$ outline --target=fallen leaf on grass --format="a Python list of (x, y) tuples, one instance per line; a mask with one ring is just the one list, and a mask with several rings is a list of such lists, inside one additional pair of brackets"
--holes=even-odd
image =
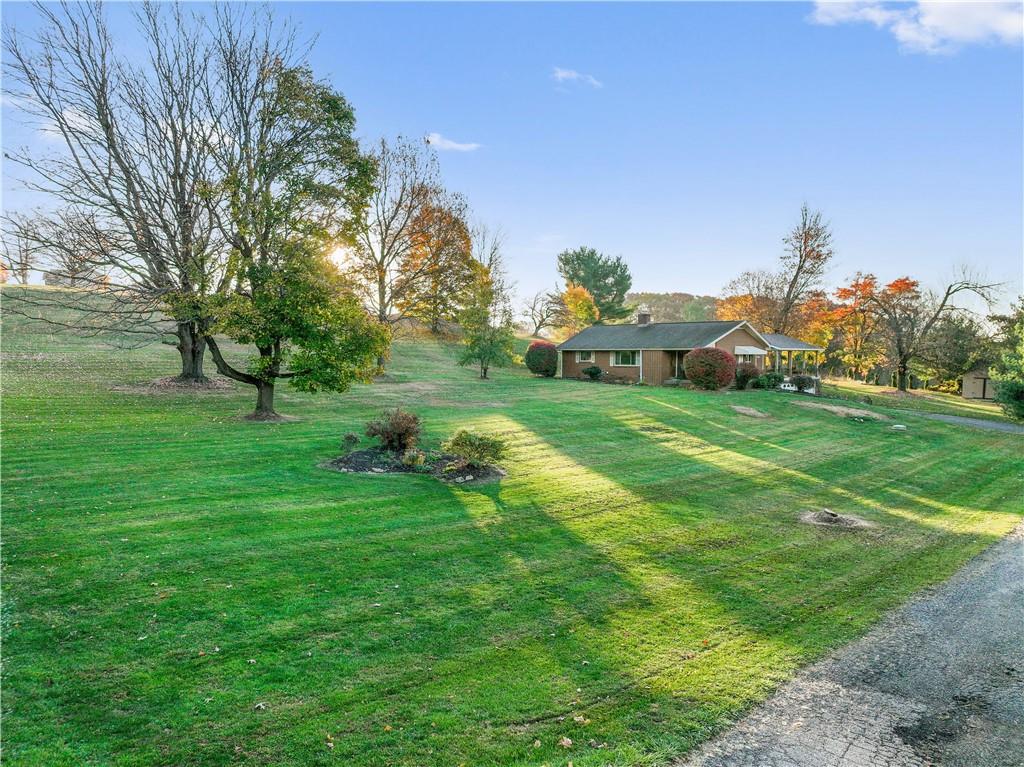
[(564, 748), (571, 748), (574, 742), (569, 738), (564, 736), (558, 741), (558, 745)]

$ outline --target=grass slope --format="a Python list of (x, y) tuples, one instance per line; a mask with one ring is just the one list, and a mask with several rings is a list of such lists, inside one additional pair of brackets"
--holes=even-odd
[[(123, 393), (110, 386), (174, 373), (174, 351), (157, 346), (120, 355), (92, 342), (10, 329), (4, 339), (4, 756), (8, 765), (553, 765), (660, 764), (711, 735), (799, 666), (857, 635), (914, 591), (947, 575), (1019, 521), (1023, 465), (1019, 438), (907, 417), (907, 433), (793, 406), (789, 396), (761, 391), (724, 395), (531, 379), (522, 371), (497, 371), (491, 383), (453, 365), (451, 351), (431, 343), (398, 344), (392, 369), (396, 382), (361, 387), (344, 396), (281, 393), (279, 408), (300, 421), (261, 425), (239, 420), (254, 399), (248, 389), (199, 397)], [(431, 444), (461, 426), (503, 433), (512, 443), (508, 478), (491, 487), (447, 487), (425, 476), (352, 476), (317, 469), (373, 412), (397, 403), (423, 414)], [(798, 524), (799, 511), (820, 506), (861, 515), (877, 524), (867, 532), (834, 531)], [(762, 421), (738, 415), (728, 407), (742, 402), (772, 415)]]
[(822, 387), (824, 395), (837, 398), (852, 399), (860, 401), (868, 400), (873, 404), (895, 410), (900, 410), (942, 414), (1009, 422), (999, 405), (991, 401), (964, 398), (955, 394), (920, 389), (901, 394), (890, 387), (877, 386), (847, 379), (836, 378), (827, 380)]

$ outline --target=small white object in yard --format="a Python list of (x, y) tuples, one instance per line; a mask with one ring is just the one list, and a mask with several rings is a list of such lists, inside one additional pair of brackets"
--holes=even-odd
[(793, 384), (788, 382), (780, 383), (778, 388), (783, 391), (794, 392), (798, 392), (798, 387)]
[(893, 431), (894, 430), (902, 431), (906, 431), (907, 429), (906, 425), (900, 424), (895, 424), (891, 427)]
[(259, 711), (261, 710), (265, 710), (267, 707), (267, 703), (265, 702), (259, 702), (255, 704), (254, 709)]
[(454, 481), (460, 484), (464, 482), (466, 480), (462, 477), (456, 477)]
[(383, 468), (373, 467), (371, 472), (378, 473), (384, 473), (385, 471)]

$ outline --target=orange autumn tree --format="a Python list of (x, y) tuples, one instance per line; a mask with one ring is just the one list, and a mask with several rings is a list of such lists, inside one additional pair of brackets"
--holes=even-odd
[(948, 284), (941, 293), (922, 291), (919, 282), (906, 276), (897, 279), (869, 295), (866, 300), (868, 311), (884, 333), (891, 359), (895, 363), (897, 375), (897, 389), (906, 391), (909, 384), (911, 362), (927, 347), (937, 322), (941, 319), (964, 311), (952, 303), (955, 296), (965, 293), (972, 293), (988, 301), (998, 284), (983, 282), (965, 272), (956, 280)]
[(402, 263), (401, 275), (413, 275), (395, 304), (402, 316), (414, 317), (427, 324), (434, 335), (439, 332), (443, 321), (454, 321), (465, 302), (467, 294), (478, 274), (479, 266), (472, 255), (470, 232), (465, 220), (465, 206), (460, 197), (453, 196), (446, 200), (433, 199), (418, 210), (412, 220), (409, 251)]
[(877, 278), (873, 275), (857, 272), (847, 285), (836, 289), (834, 296), (839, 303), (833, 312), (834, 324), (840, 339), (838, 359), (857, 378), (863, 380), (871, 368), (884, 360), (885, 348), (877, 317), (871, 309), (870, 300), (878, 290)]

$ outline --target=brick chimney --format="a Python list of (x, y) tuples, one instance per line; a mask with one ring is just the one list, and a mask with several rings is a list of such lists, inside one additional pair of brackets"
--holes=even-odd
[(640, 305), (637, 310), (637, 326), (645, 326), (651, 323), (651, 315), (649, 307), (646, 305)]

